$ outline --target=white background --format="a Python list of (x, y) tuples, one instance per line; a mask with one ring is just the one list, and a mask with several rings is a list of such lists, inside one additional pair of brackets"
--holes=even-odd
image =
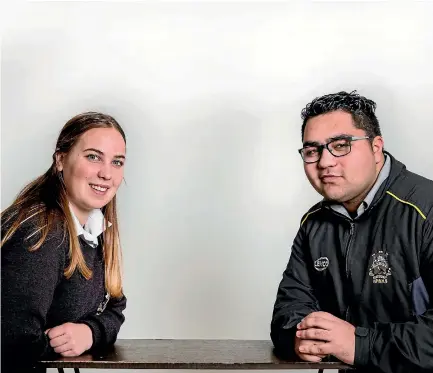
[(127, 136), (126, 182), (119, 191), (121, 232), (124, 254), (125, 290), (128, 297), (126, 320), (118, 338), (195, 338), (268, 339), (271, 315), (277, 287), (290, 254), (290, 247), (304, 212), (320, 199), (305, 178), (299, 153), (302, 107), (314, 97), (340, 90), (355, 90), (377, 102), (386, 149), (413, 171), (433, 179), (433, 114), (433, 2), (422, 1), (338, 2), (172, 2), (24, 2), (11, 13), (3, 33), (1, 75), (1, 138), (2, 209), (9, 205), (21, 187), (48, 168), (57, 136), (65, 121), (79, 112), (94, 110), (110, 113), (123, 125)]

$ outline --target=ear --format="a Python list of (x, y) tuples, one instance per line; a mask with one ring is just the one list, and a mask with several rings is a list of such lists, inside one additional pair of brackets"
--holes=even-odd
[(372, 148), (376, 163), (378, 163), (382, 161), (383, 160), (383, 156), (384, 142), (382, 137), (381, 136), (377, 136), (373, 139), (372, 144)]
[(56, 168), (58, 172), (62, 172), (63, 170), (64, 165), (64, 161), (65, 155), (62, 153), (57, 153), (55, 154)]

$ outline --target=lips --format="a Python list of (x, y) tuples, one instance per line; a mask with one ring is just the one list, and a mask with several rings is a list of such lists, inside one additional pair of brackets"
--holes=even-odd
[(342, 176), (337, 175), (334, 175), (328, 174), (330, 175), (324, 175), (319, 177), (322, 182), (326, 183), (333, 182)]
[(329, 174), (325, 175), (321, 175), (320, 177), (321, 179), (323, 178), (327, 178), (340, 177), (339, 175)]
[(110, 187), (108, 185), (96, 184), (89, 184), (91, 188), (95, 191), (102, 193), (105, 193)]

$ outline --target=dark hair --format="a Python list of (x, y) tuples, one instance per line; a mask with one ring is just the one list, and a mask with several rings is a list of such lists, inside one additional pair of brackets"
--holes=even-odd
[(352, 117), (356, 128), (363, 129), (367, 135), (373, 138), (377, 136), (381, 136), (381, 132), (378, 119), (375, 114), (376, 104), (375, 102), (360, 95), (353, 91), (349, 93), (343, 91), (337, 93), (329, 94), (319, 97), (317, 97), (308, 104), (301, 112), (301, 118), (303, 119), (302, 130), (302, 139), (304, 136), (304, 132), (306, 124), (309, 119), (319, 115), (339, 110), (349, 113)]
[[(56, 168), (56, 154), (68, 154), (82, 135), (89, 130), (97, 128), (113, 128), (117, 130), (126, 142), (125, 134), (118, 122), (111, 116), (95, 112), (87, 112), (78, 115), (69, 120), (63, 127), (58, 138), (55, 151), (52, 157), (52, 164), (47, 171), (24, 187), (15, 200), (1, 215), (1, 225), (12, 223), (1, 239), (1, 247), (12, 237), (19, 227), (26, 221), (33, 217), (37, 218), (37, 230), (29, 236), (33, 236), (38, 233), (39, 240), (29, 248), (30, 252), (39, 249), (47, 238), (48, 234), (55, 226), (59, 219), (65, 222), (63, 226), (64, 234), (69, 236), (69, 253), (70, 263), (64, 271), (65, 278), (70, 278), (76, 269), (87, 279), (92, 276), (92, 272), (87, 265), (80, 247), (69, 206), (65, 187), (62, 175)], [(119, 240), (119, 231), (117, 218), (116, 195), (102, 210), (106, 224), (111, 223), (110, 229), (106, 229), (103, 234), (103, 247), (105, 267), (105, 279), (106, 287), (112, 296), (120, 297), (122, 293), (122, 286), (120, 265), (121, 255)]]

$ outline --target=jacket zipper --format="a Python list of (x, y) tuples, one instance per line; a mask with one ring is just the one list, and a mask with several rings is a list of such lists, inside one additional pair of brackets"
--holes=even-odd
[(354, 223), (352, 222), (350, 222), (350, 226), (349, 239), (346, 250), (346, 276), (348, 279), (349, 275), (349, 265), (348, 260), (350, 252), (351, 244), (353, 236), (354, 230)]
[[(349, 265), (348, 260), (350, 252), (351, 244), (354, 232), (354, 224), (351, 220), (350, 225), (349, 238), (346, 251), (346, 278), (349, 279)], [(350, 306), (349, 304), (346, 310), (345, 317), (346, 321), (349, 321), (349, 310)]]
[[(353, 220), (349, 220), (346, 216), (329, 208), (329, 210), (331, 210), (333, 214), (340, 216), (343, 220), (347, 221), (350, 225), (349, 235), (349, 239), (346, 248), (346, 257), (345, 266), (346, 274), (346, 278), (349, 279), (349, 258), (352, 240), (353, 239), (355, 224)], [(348, 305), (345, 312), (345, 320), (349, 322), (349, 313), (350, 305)], [(380, 201), (376, 201), (375, 206), (378, 202)], [(371, 209), (373, 206), (375, 205), (371, 205)]]
[(335, 211), (332, 211), (332, 213), (341, 217), (350, 224), (349, 239), (346, 248), (346, 261), (345, 265), (346, 273), (346, 278), (350, 277), (349, 276), (349, 266), (348, 259), (349, 257), (352, 240), (353, 237), (355, 224), (354, 224), (353, 220), (349, 220), (347, 217), (340, 213)]

